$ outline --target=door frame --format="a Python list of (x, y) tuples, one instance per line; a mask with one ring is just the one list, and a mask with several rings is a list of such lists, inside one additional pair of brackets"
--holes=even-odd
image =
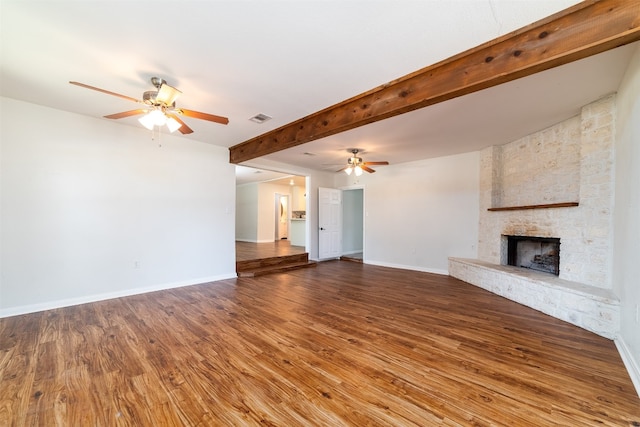
[[(366, 242), (366, 219), (367, 215), (366, 208), (366, 193), (364, 185), (354, 185), (350, 186), (346, 186), (340, 187), (338, 188), (343, 191), (358, 190), (362, 190), (362, 249), (363, 261), (365, 260)], [(343, 222), (344, 224), (344, 217)]]
[(287, 226), (286, 235), (286, 240), (289, 240), (290, 228), (290, 215), (291, 209), (290, 202), (290, 198), (289, 194), (285, 194), (276, 192), (275, 195), (274, 216), (275, 222), (274, 241), (285, 240), (280, 235), (281, 221), (280, 223), (281, 215), (281, 203), (282, 199), (286, 199), (286, 206), (287, 212), (285, 213), (286, 217), (286, 228)]

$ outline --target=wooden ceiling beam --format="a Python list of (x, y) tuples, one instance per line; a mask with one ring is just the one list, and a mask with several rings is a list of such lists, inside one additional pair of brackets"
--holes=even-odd
[(234, 146), (230, 148), (230, 162), (236, 164), (391, 117), (491, 87), (600, 53), (635, 41), (640, 40), (640, 0), (589, 0), (581, 3), (528, 26), (356, 96)]

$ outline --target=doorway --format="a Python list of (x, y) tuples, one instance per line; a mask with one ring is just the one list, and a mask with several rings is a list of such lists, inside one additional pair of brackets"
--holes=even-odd
[(290, 215), (289, 214), (289, 195), (277, 193), (275, 195), (275, 239), (276, 241), (288, 239), (289, 229), (288, 223)]
[(362, 261), (364, 249), (364, 188), (353, 188), (351, 189), (343, 189), (343, 222), (342, 239), (343, 243), (342, 257)]

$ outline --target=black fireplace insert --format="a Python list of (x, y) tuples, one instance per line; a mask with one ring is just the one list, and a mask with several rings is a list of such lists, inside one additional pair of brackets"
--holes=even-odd
[(506, 236), (508, 240), (507, 253), (507, 264), (510, 265), (553, 274), (558, 276), (560, 269), (560, 238), (539, 237), (525, 236)]

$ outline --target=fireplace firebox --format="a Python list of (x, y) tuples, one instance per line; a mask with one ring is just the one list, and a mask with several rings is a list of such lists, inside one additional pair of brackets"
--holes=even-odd
[(560, 238), (521, 236), (507, 236), (507, 264), (510, 265), (553, 274), (559, 276), (560, 267)]

